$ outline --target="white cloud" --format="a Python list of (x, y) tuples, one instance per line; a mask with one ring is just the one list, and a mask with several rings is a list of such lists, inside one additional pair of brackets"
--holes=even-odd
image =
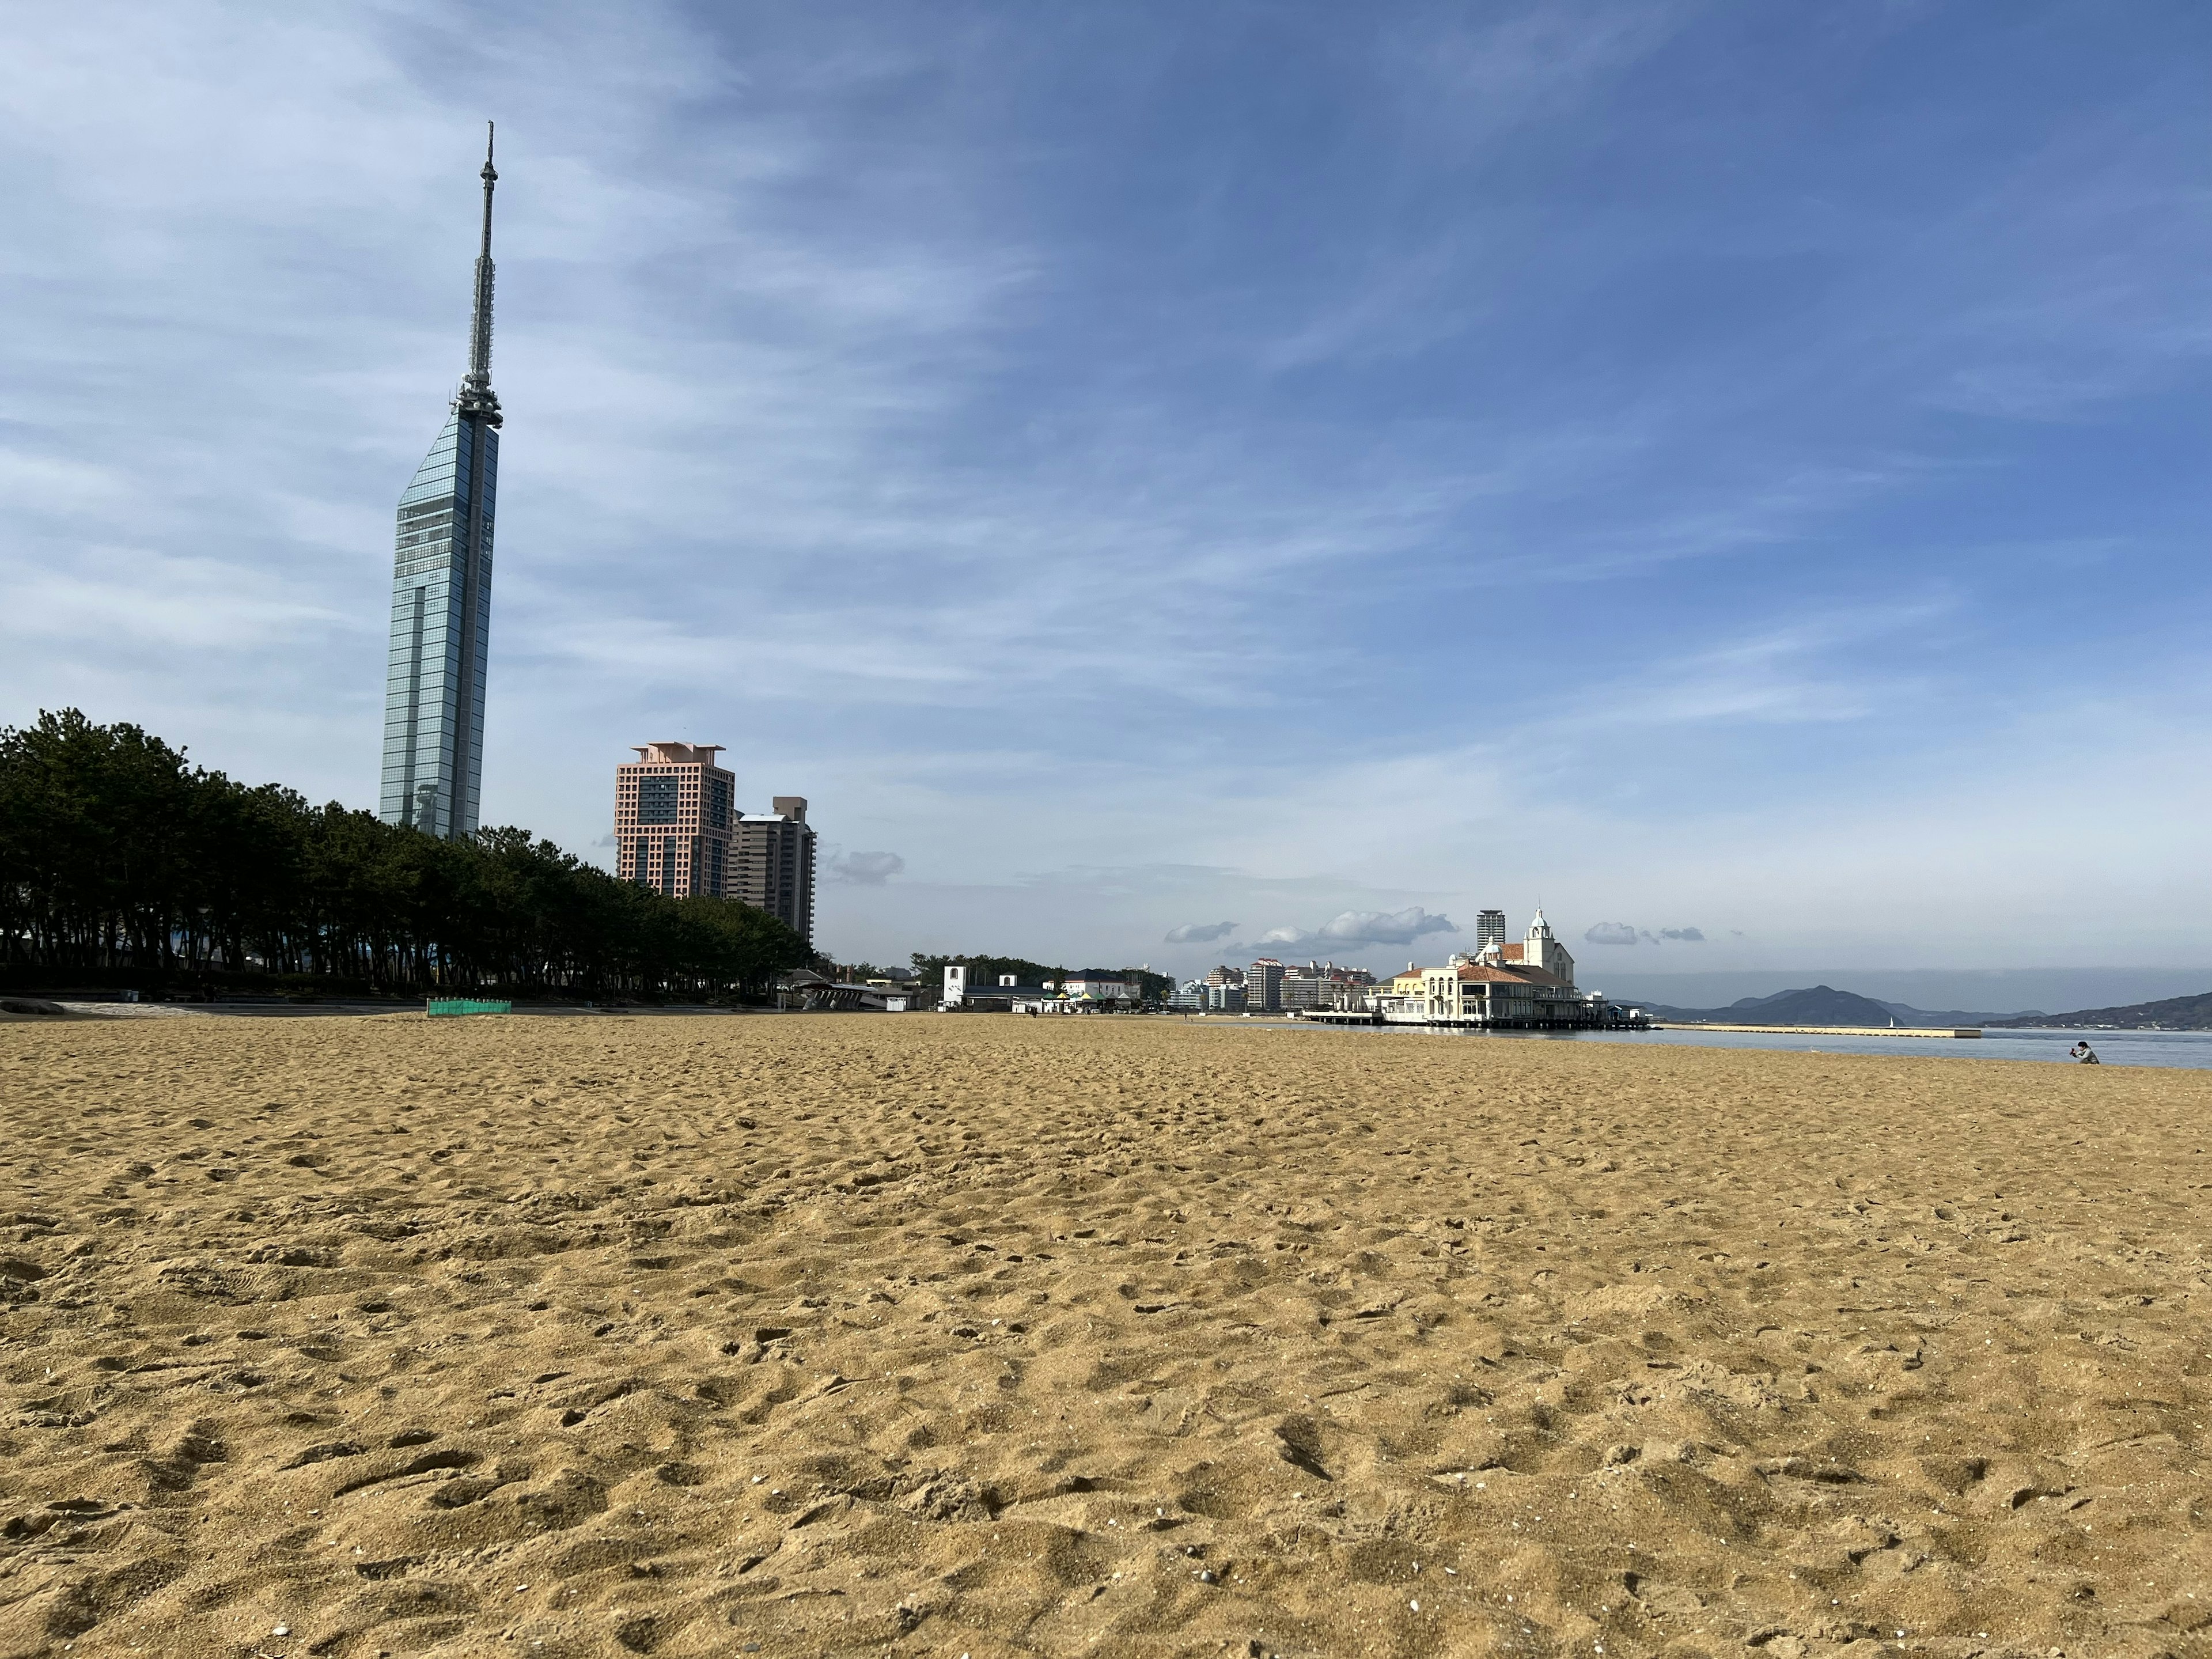
[(826, 866), (830, 880), (864, 886), (879, 887), (905, 870), (905, 860), (896, 853), (884, 851), (856, 851), (836, 854), (827, 860)]
[(1403, 945), (1430, 933), (1458, 932), (1456, 927), (1443, 915), (1429, 913), (1418, 904), (1394, 913), (1374, 911), (1346, 911), (1312, 931), (1289, 927), (1272, 929), (1261, 936), (1261, 944), (1300, 946), (1355, 946), (1385, 944)]
[(1173, 928), (1165, 936), (1164, 942), (1173, 944), (1210, 943), (1225, 939), (1239, 925), (1232, 921), (1212, 924), (1187, 924)]
[(1638, 942), (1638, 932), (1633, 926), (1618, 922), (1600, 922), (1588, 928), (1583, 936), (1586, 942), (1595, 945), (1633, 945)]

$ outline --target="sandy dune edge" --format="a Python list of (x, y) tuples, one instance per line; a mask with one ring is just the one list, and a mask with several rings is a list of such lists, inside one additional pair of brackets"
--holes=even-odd
[(907, 1018), (70, 1023), (0, 1030), (0, 1656), (72, 1654), (1450, 1654), (2203, 1652), (2212, 1605), (2205, 1440), (2212, 1078), (2191, 1073), (1188, 1028), (1158, 1022)]

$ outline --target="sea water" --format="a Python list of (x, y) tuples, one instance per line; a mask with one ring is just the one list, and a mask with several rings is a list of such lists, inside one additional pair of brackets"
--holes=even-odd
[(1650, 1046), (1692, 1046), (1880, 1055), (1901, 1054), (2072, 1064), (2068, 1050), (2086, 1038), (2103, 1064), (2212, 1070), (2212, 1031), (2111, 1031), (2045, 1029), (1988, 1029), (1980, 1038), (1939, 1038), (1818, 1033), (1722, 1031), (1671, 1026), (1641, 1031), (1487, 1031), (1468, 1028), (1412, 1026), (1331, 1027), (1316, 1023), (1306, 1029), (1345, 1029), (1381, 1034), (1474, 1040), (1603, 1042)]

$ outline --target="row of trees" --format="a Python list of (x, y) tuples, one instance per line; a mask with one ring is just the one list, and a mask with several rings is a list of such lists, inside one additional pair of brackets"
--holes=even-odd
[(0, 960), (12, 980), (180, 982), (293, 975), (380, 992), (498, 988), (523, 994), (764, 996), (777, 974), (813, 960), (805, 941), (776, 919), (732, 900), (670, 898), (616, 878), (519, 829), (484, 830), (472, 840), (444, 841), (335, 804), (317, 807), (281, 785), (246, 786), (187, 763), (184, 753), (132, 725), (97, 726), (73, 708), (0, 733)]

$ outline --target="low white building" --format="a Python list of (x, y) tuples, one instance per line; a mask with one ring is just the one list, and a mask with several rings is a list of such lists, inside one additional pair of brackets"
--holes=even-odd
[(1141, 986), (1115, 971), (1091, 969), (1068, 975), (1060, 983), (1061, 994), (1071, 1003), (1095, 1006), (1133, 1006), (1141, 1000)]
[(1383, 1000), (1382, 1016), (1386, 1023), (1529, 1026), (1583, 1025), (1605, 1023), (1602, 999), (1594, 1000), (1542, 970), (1517, 965), (1488, 964), (1462, 957), (1440, 968), (1423, 970), (1418, 990)]
[(1523, 942), (1484, 941), (1475, 956), (1454, 955), (1444, 966), (1399, 975), (1388, 994), (1376, 998), (1376, 1011), (1383, 1023), (1520, 1028), (1584, 1028), (1609, 1026), (1620, 1022), (1604, 996), (1581, 992), (1575, 988), (1573, 958), (1556, 939), (1540, 908)]
[[(948, 963), (943, 968), (944, 987), (939, 1012), (967, 1012), (1034, 1013), (1072, 1013), (1121, 1006), (1111, 988), (1120, 987), (1130, 1006), (1134, 1005), (1139, 991), (1117, 975), (1110, 977), (1094, 974), (1089, 979), (1048, 980), (1037, 984), (1022, 984), (1015, 975), (998, 975), (992, 984), (974, 982), (967, 964)], [(1091, 995), (1079, 994), (1077, 986), (1085, 986)]]

